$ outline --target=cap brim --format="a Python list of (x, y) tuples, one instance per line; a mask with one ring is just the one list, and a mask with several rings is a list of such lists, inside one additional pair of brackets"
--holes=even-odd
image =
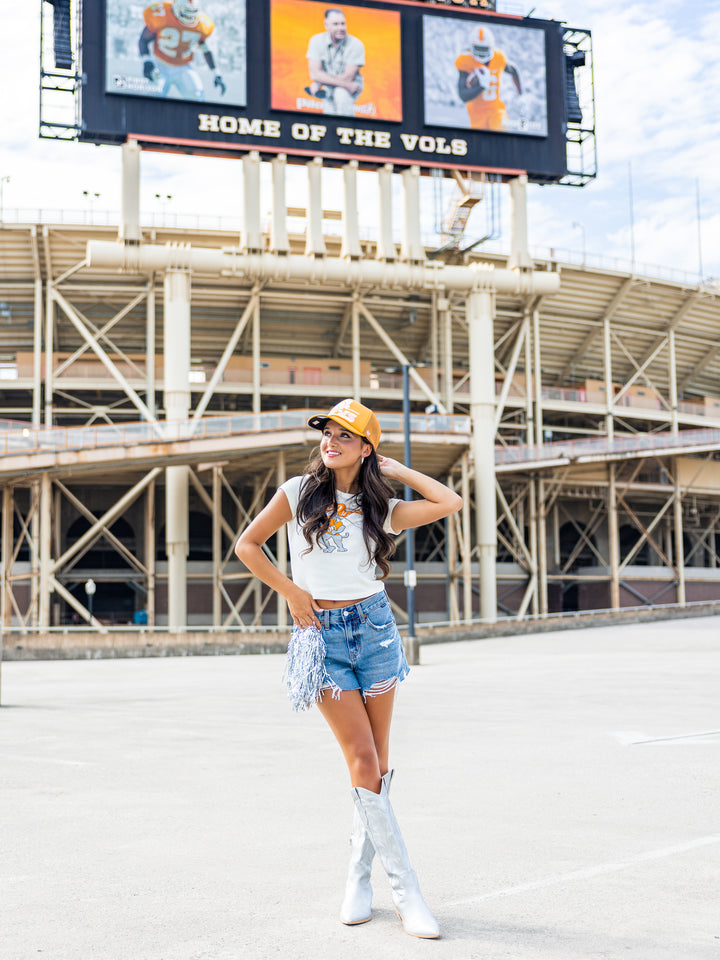
[(323, 429), (328, 420), (332, 420), (340, 425), (372, 446), (372, 443), (366, 435), (360, 432), (354, 427), (341, 417), (328, 415), (316, 415), (307, 421), (308, 426), (319, 430)]
[(321, 430), (324, 426), (328, 419), (331, 419), (326, 415), (317, 415), (312, 417), (307, 421), (307, 425), (315, 429)]

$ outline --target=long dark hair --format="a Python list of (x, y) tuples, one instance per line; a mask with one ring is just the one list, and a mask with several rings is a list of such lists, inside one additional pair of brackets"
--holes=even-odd
[[(390, 571), (389, 558), (395, 553), (395, 541), (384, 529), (389, 499), (395, 492), (380, 472), (376, 452), (372, 450), (363, 460), (357, 480), (357, 503), (362, 512), (363, 538), (370, 557), (381, 571), (381, 579), (385, 579)], [(299, 498), (296, 516), (308, 545), (308, 552), (329, 528), (331, 517), (337, 505), (337, 495), (334, 472), (323, 463), (319, 450), (314, 452), (305, 474)]]

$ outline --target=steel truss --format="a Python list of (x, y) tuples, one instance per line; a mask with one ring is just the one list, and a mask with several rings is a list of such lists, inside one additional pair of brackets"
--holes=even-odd
[[(384, 211), (377, 245), (364, 249), (345, 221), (341, 249), (332, 249), (322, 234), (316, 163), (312, 165), (304, 252), (275, 214), (270, 237), (260, 230), (258, 204), (251, 204), (239, 247), (148, 244), (130, 215), (120, 226), (121, 243), (72, 241), (63, 257), (54, 256), (48, 229), (31, 227), (32, 281), (26, 285), (34, 309), (26, 378), (17, 381), (31, 399), (26, 418), (38, 430), (58, 424), (193, 421), (239, 406), (260, 415), (281, 403), (293, 407), (351, 394), (386, 409), (400, 408), (399, 366), (410, 366), (413, 409), (472, 415), (473, 435), (417, 446), (420, 468), (445, 478), (464, 496), (463, 510), (419, 539), (419, 578), (428, 593), (441, 586), (432, 614), (452, 621), (546, 613), (560, 609), (715, 597), (719, 582), (720, 481), (716, 447), (654, 457), (630, 453), (624, 461), (601, 453), (590, 464), (537, 462), (509, 472), (492, 464), (492, 447), (544, 449), (576, 436), (617, 438), (707, 424), (684, 406), (683, 392), (716, 363), (720, 348), (709, 332), (689, 334), (688, 322), (718, 299), (714, 290), (688, 290), (663, 329), (649, 329), (629, 318), (628, 304), (645, 292), (646, 280), (628, 276), (596, 317), (560, 316), (553, 285), (541, 290), (523, 239), (522, 184), (513, 186), (514, 250), (506, 266), (428, 264), (410, 217), (400, 250), (394, 244)], [(117, 558), (113, 575), (130, 583), (151, 625), (165, 621), (173, 582), (181, 583), (183, 594), (202, 596), (203, 622), (219, 629), (288, 623), (284, 604), (265, 591), (234, 559), (232, 542), (285, 477), (298, 472), (307, 456), (307, 437), (299, 436), (278, 450), (220, 445), (199, 458), (158, 447), (157, 465), (129, 457), (124, 468), (79, 462), (38, 476), (8, 479), (3, 489), (2, 624), (19, 629), (50, 626), (57, 618), (58, 597), (85, 622), (92, 619), (81, 587), (88, 575), (102, 582), (112, 575), (87, 564), (98, 545)], [(346, 364), (336, 382), (274, 383), (266, 372), (267, 359), (293, 354), (293, 315), (309, 317), (300, 334), (314, 343), (305, 352)], [(189, 561), (188, 515), (203, 515), (208, 530), (208, 557)], [(201, 319), (179, 353), (170, 331), (179, 330), (191, 313)], [(598, 385), (595, 399), (576, 398), (578, 370)], [(281, 535), (267, 549), (280, 568), (287, 569), (287, 548)], [(412, 171), (402, 176), (406, 205), (412, 209), (417, 179)], [(283, 164), (272, 161), (274, 188), (282, 207)], [(555, 359), (557, 336), (573, 346), (563, 364)], [(134, 546), (112, 527), (122, 519), (134, 530)], [(249, 183), (257, 178), (258, 157), (242, 162)], [(68, 539), (68, 527), (79, 518), (86, 526), (79, 538)], [(391, 591), (399, 619), (403, 619), (402, 591)], [(174, 545), (176, 560), (164, 560), (163, 545)], [(138, 159), (128, 144), (125, 170)], [(344, 183), (353, 196), (351, 164)], [(381, 197), (390, 195), (381, 172)]]

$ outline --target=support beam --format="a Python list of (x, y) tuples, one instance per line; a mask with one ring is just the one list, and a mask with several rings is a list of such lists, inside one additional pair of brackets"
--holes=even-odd
[(609, 440), (612, 440), (614, 436), (614, 414), (613, 416), (614, 403), (612, 369), (612, 336), (609, 316), (603, 320), (603, 351), (604, 363), (603, 368), (604, 376), (605, 398), (605, 431)]
[(271, 161), (272, 173), (272, 213), (270, 243), (270, 248), (273, 253), (285, 256), (290, 250), (287, 223), (286, 181), (287, 159), (285, 154), (280, 154)]
[(39, 628), (46, 628), (50, 626), (51, 567), (52, 519), (52, 486), (49, 474), (45, 473), (41, 476), (40, 499), (40, 585), (39, 608)]
[(358, 162), (353, 160), (343, 166), (342, 170), (343, 176), (343, 199), (342, 238), (341, 257), (348, 259), (359, 259), (362, 255), (359, 225), (357, 176)]
[(49, 286), (50, 299), (57, 303), (88, 345), (98, 357), (111, 375), (118, 383), (146, 421), (154, 422), (154, 418), (147, 406), (137, 393), (130, 385), (122, 373), (100, 344), (97, 339), (87, 327), (75, 309), (55, 287)]
[(127, 244), (139, 244), (142, 239), (140, 224), (140, 167), (141, 147), (137, 141), (127, 140), (121, 147), (122, 184), (121, 199), (121, 221), (119, 227), (119, 240)]
[(463, 574), (463, 616), (466, 621), (471, 620), (473, 615), (472, 592), (471, 539), (470, 471), (469, 455), (466, 451), (462, 456), (461, 463), (461, 493), (463, 501), (462, 514), (462, 552)]
[(620, 597), (619, 593), (620, 581), (619, 571), (620, 567), (619, 529), (617, 510), (616, 464), (608, 463), (608, 502), (607, 507), (610, 574), (611, 578), (611, 588), (610, 605), (613, 610), (620, 609)]
[(524, 272), (494, 267), (488, 263), (476, 262), (465, 265), (450, 265), (434, 260), (419, 264), (389, 263), (368, 259), (348, 261), (328, 256), (319, 262), (306, 256), (290, 255), (282, 258), (268, 252), (254, 256), (244, 255), (240, 249), (225, 248), (219, 249), (185, 246), (144, 244), (139, 247), (124, 247), (116, 243), (101, 241), (90, 241), (87, 246), (87, 263), (93, 269), (105, 268), (144, 273), (159, 271), (186, 269), (193, 272), (218, 274), (247, 280), (304, 281), (315, 283), (344, 283), (348, 285), (391, 287), (413, 290), (444, 289), (461, 293), (492, 291), (520, 296), (551, 295), (560, 289), (560, 278), (557, 273), (538, 271)]
[[(393, 354), (401, 366), (408, 366), (410, 376), (414, 382), (428, 398), (438, 409), (442, 414), (447, 412), (442, 402), (417, 372), (411, 362), (399, 348), (362, 301), (359, 301), (359, 308), (365, 318), (375, 332), (385, 345)], [(492, 344), (491, 346), (491, 357), (492, 355)]]
[(673, 458), (674, 503), (673, 501), (674, 519), (675, 565), (677, 580), (677, 586), (676, 597), (678, 605), (685, 606), (686, 602), (683, 517), (680, 478), (680, 467), (679, 458)]
[[(165, 408), (167, 421), (188, 419), (191, 399), (189, 384), (190, 360), (190, 275), (184, 270), (171, 270), (166, 273), (164, 284), (164, 348)], [(167, 594), (168, 600), (168, 628), (177, 632), (187, 626), (187, 557), (189, 550), (188, 511), (188, 469), (185, 465), (166, 467), (166, 550), (168, 562)]]
[(414, 165), (402, 171), (403, 203), (403, 232), (401, 248), (401, 258), (404, 262), (413, 263), (422, 263), (425, 259), (425, 251), (421, 236), (420, 217), (420, 170), (419, 166)]
[(43, 284), (41, 278), (36, 278), (34, 285), (34, 309), (33, 332), (33, 392), (32, 425), (37, 429), (42, 425), (42, 336), (43, 314)]
[(322, 187), (323, 163), (321, 157), (317, 156), (306, 164), (308, 175), (308, 195), (306, 243), (305, 254), (309, 257), (324, 257), (327, 252), (323, 233), (322, 222), (323, 218)]
[(155, 627), (156, 568), (156, 513), (155, 509), (156, 497), (156, 480), (152, 479), (147, 485), (144, 501), (144, 543), (145, 565), (147, 571), (146, 584), (146, 609), (149, 627)]
[(444, 392), (444, 403), (447, 413), (452, 414), (454, 407), (453, 345), (453, 322), (450, 301), (447, 296), (441, 295), (436, 300), (442, 334), (442, 352), (443, 372), (442, 381)]
[(361, 383), (360, 333), (360, 300), (358, 292), (354, 291), (350, 309), (351, 313), (352, 360), (352, 369), (353, 399), (360, 402), (362, 390)]
[(156, 417), (156, 374), (155, 370), (156, 356), (155, 346), (156, 336), (156, 299), (155, 278), (151, 276), (147, 287), (146, 310), (146, 351), (145, 358), (146, 368), (145, 372), (146, 386), (146, 404), (152, 417)]
[(241, 248), (244, 253), (250, 254), (259, 252), (263, 250), (263, 237), (260, 206), (261, 202), (261, 180), (260, 175), (261, 165), (260, 154), (256, 151), (251, 151), (242, 157), (243, 179), (243, 227), (241, 233)]
[(497, 617), (496, 555), (497, 550), (495, 474), (494, 469), (494, 415), (495, 411), (493, 345), (493, 328), (494, 306), (492, 292), (474, 292), (467, 297), (466, 312), (469, 334), (469, 363), (471, 374), (471, 390), (470, 409), (472, 424), (472, 447), (474, 467), (476, 518), (476, 537), (479, 565), (480, 618), (493, 623)]
[(397, 250), (393, 238), (392, 189), (392, 164), (387, 164), (378, 170), (378, 199), (379, 203), (377, 232), (376, 259), (380, 261), (391, 262), (397, 260)]
[(674, 330), (671, 330), (668, 335), (668, 369), (669, 395), (672, 419), (671, 426), (673, 434), (677, 435), (679, 431), (678, 408), (677, 378), (676, 355), (676, 339)]
[(251, 317), (255, 324), (256, 313), (259, 318), (259, 303), (260, 285), (256, 284), (253, 288), (250, 299), (243, 312), (224, 350), (220, 360), (214, 370), (211, 378), (205, 389), (201, 398), (197, 405), (193, 415), (193, 421), (199, 420), (203, 415), (210, 401), (214, 395), (217, 385), (222, 378), (228, 363)]
[(512, 269), (532, 270), (533, 262), (528, 249), (527, 216), (527, 175), (523, 174), (509, 181), (510, 199), (510, 211), (511, 249), (508, 261), (508, 267)]
[(603, 314), (599, 317), (600, 323), (585, 336), (574, 356), (566, 363), (556, 378), (556, 385), (563, 385), (573, 365), (578, 358), (583, 358), (599, 334), (603, 331), (605, 323), (610, 322), (635, 283), (635, 277), (630, 274), (623, 282), (611, 300)]
[(540, 612), (543, 616), (549, 613), (548, 593), (547, 533), (547, 506), (545, 498), (546, 481), (540, 476), (537, 480), (537, 520), (538, 540), (537, 549), (538, 585)]

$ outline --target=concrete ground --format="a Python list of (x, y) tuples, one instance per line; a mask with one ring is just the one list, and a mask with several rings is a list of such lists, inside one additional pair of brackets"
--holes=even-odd
[(282, 656), (5, 663), (0, 718), (0, 956), (5, 960), (339, 960), (360, 956), (454, 960), (707, 960), (720, 958), (720, 762), (720, 618), (707, 618), (423, 647), (421, 667), (414, 668), (399, 692), (394, 729), (394, 805), (427, 900), (442, 923), (443, 939), (423, 942), (405, 935), (391, 905), (387, 883), (376, 865), (374, 920), (348, 928), (336, 920), (344, 881), (352, 809), (344, 763), (318, 712), (294, 715), (281, 687)]

